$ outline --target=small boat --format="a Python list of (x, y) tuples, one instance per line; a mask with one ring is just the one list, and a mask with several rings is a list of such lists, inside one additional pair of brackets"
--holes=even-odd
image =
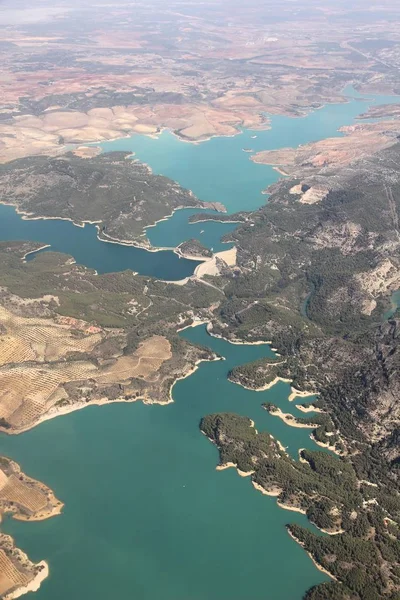
[(200, 234), (203, 234), (204, 232), (204, 230), (202, 230), (201, 229)]

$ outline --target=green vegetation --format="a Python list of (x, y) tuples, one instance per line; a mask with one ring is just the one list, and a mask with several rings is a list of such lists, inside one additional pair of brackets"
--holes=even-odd
[[(365, 537), (343, 534), (336, 536), (318, 536), (297, 525), (289, 525), (289, 531), (312, 555), (316, 562), (342, 581), (344, 585), (332, 584), (325, 584), (320, 590), (319, 586), (310, 591), (306, 596), (306, 600), (323, 600), (323, 598), (355, 598), (361, 600), (378, 600), (384, 596), (394, 600), (398, 595), (387, 590), (384, 573), (385, 569), (385, 559), (380, 548), (372, 540)], [(400, 558), (400, 553), (398, 548), (397, 553), (393, 553), (392, 560), (398, 565)], [(366, 517), (365, 527), (370, 533), (372, 525)]]
[(202, 244), (199, 240), (195, 239), (190, 239), (180, 244), (178, 247), (179, 252), (183, 255), (189, 257), (196, 257), (200, 256), (202, 257), (209, 258), (212, 256), (212, 252)]
[[(19, 100), (20, 103), (19, 108), (22, 113), (39, 115), (47, 109), (56, 105), (65, 109), (72, 110), (82, 111), (86, 112), (94, 108), (104, 108), (116, 106), (120, 106), (167, 103), (174, 104), (179, 104), (183, 98), (182, 94), (171, 92), (157, 92), (150, 88), (142, 88), (138, 87), (132, 91), (124, 92), (103, 88), (98, 91), (88, 94), (84, 92), (57, 94), (49, 94), (42, 98), (36, 99), (22, 96)], [(102, 67), (98, 64), (92, 64), (92, 69), (96, 66), (97, 70)], [(51, 60), (55, 62), (58, 60), (53, 56)], [(86, 63), (88, 67), (90, 63)]]
[(295, 461), (286, 454), (267, 432), (256, 433), (248, 418), (228, 413), (205, 416), (200, 423), (201, 430), (219, 447), (221, 463), (233, 462), (243, 471), (254, 470), (253, 480), (266, 489), (277, 488), (283, 490), (278, 499), (285, 504), (301, 508), (311, 515), (314, 522), (321, 528), (337, 529), (341, 527), (342, 515), (349, 511), (361, 508), (362, 498), (357, 488), (357, 479), (353, 467), (348, 463), (325, 452), (302, 451), (302, 462)]
[(171, 214), (172, 211), (183, 207), (203, 207), (203, 203), (187, 190), (165, 177), (152, 174), (146, 165), (129, 159), (127, 152), (104, 153), (91, 159), (80, 158), (70, 153), (60, 158), (37, 156), (17, 160), (0, 166), (0, 183), (7, 192), (3, 194), (2, 200), (15, 205), (21, 210), (36, 216), (61, 217), (78, 222), (91, 221), (99, 223), (100, 235), (120, 240), (138, 241), (142, 244), (146, 241), (141, 235), (145, 227)]
[(278, 499), (281, 503), (304, 510), (310, 520), (322, 529), (331, 532), (340, 532), (335, 535), (322, 536), (296, 525), (288, 525), (290, 533), (310, 552), (317, 563), (325, 568), (342, 583), (325, 584), (312, 589), (306, 596), (307, 600), (323, 600), (327, 598), (350, 598), (360, 600), (387, 597), (394, 600), (397, 596), (385, 593), (397, 585), (400, 571), (400, 529), (393, 523), (389, 529), (387, 516), (389, 512), (392, 516), (400, 513), (400, 501), (396, 496), (391, 503), (387, 498), (385, 509), (380, 508), (381, 494), (378, 495), (378, 504), (365, 502), (355, 468), (348, 460), (335, 457), (328, 453), (305, 450), (301, 452), (301, 462), (291, 459), (273, 438), (266, 432), (257, 433), (248, 418), (229, 413), (207, 415), (201, 420), (200, 429), (219, 447), (221, 464), (233, 461), (241, 471), (253, 471), (252, 480), (267, 490), (281, 490)]
[(206, 221), (232, 222), (236, 222), (240, 223), (246, 221), (246, 213), (236, 213), (232, 215), (228, 214), (204, 213), (197, 213), (190, 216), (188, 220), (190, 224), (191, 223)]
[(278, 369), (282, 362), (280, 359), (273, 359), (263, 358), (250, 363), (246, 363), (233, 368), (228, 375), (229, 380), (233, 382), (238, 383), (246, 387), (254, 389), (258, 389), (262, 388), (273, 381), (277, 376), (281, 376), (282, 370)]
[(216, 333), (244, 341), (270, 340), (281, 356), (277, 361), (265, 359), (236, 367), (228, 375), (232, 381), (254, 389), (261, 388), (277, 377), (290, 378), (297, 389), (318, 392), (318, 399), (312, 403), (325, 412), (295, 417), (297, 422), (316, 425), (312, 435), (316, 441), (337, 450), (340, 459), (325, 452), (302, 452), (302, 462), (293, 461), (264, 435), (257, 436), (246, 419), (225, 415), (212, 415), (202, 420), (202, 428), (220, 449), (221, 462), (233, 461), (242, 470), (254, 470), (253, 480), (267, 489), (281, 489), (279, 500), (304, 510), (311, 521), (324, 530), (345, 532), (332, 536), (318, 536), (306, 530), (290, 527), (292, 532), (319, 563), (339, 580), (308, 591), (307, 600), (373, 600), (379, 598), (398, 599), (400, 592), (400, 498), (398, 485), (400, 472), (400, 414), (397, 399), (400, 395), (399, 321), (396, 314), (386, 322), (382, 318), (391, 293), (387, 283), (400, 267), (397, 216), (400, 212), (400, 143), (372, 157), (358, 161), (352, 168), (325, 171), (318, 182), (332, 190), (323, 201), (309, 205), (300, 203), (289, 191), (296, 182), (285, 179), (274, 186), (268, 204), (249, 216), (248, 220), (224, 238), (238, 247), (239, 274), (224, 274), (222, 289), (226, 297), (217, 311), (213, 328)]
[(120, 327), (136, 333), (141, 337), (154, 333), (169, 332), (176, 335), (176, 325), (182, 316), (196, 310), (208, 315), (208, 307), (220, 297), (219, 291), (192, 280), (186, 286), (180, 286), (139, 276), (133, 276), (130, 271), (97, 275), (93, 271), (76, 264), (72, 264), (69, 257), (60, 253), (48, 252), (40, 253), (32, 260), (25, 263), (20, 258), (28, 251), (37, 248), (38, 244), (0, 242), (0, 278), (3, 286), (13, 293), (24, 298), (39, 298), (46, 294), (57, 296), (59, 303), (53, 306), (54, 311), (63, 315), (75, 317), (107, 327)]

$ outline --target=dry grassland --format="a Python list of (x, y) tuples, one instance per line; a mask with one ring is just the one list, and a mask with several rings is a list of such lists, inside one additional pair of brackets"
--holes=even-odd
[(373, 154), (394, 144), (397, 140), (399, 126), (398, 121), (382, 121), (375, 123), (365, 123), (342, 127), (340, 131), (344, 133), (344, 137), (329, 138), (300, 146), (296, 148), (284, 148), (276, 150), (261, 151), (251, 156), (250, 160), (258, 163), (282, 167), (285, 173), (295, 177), (301, 170), (302, 176), (309, 171), (318, 170), (322, 168), (346, 166), (354, 161)]
[(165, 338), (161, 336), (154, 336), (141, 343), (138, 349), (130, 356), (122, 357), (118, 358), (114, 365), (108, 369), (105, 374), (99, 376), (99, 380), (104, 383), (110, 383), (134, 377), (137, 378), (142, 378), (147, 381), (156, 381), (159, 377), (158, 372), (163, 362), (164, 362), (172, 357), (171, 349), (169, 341)]
[(178, 105), (170, 104), (162, 104), (155, 106), (145, 106), (101, 108), (92, 109), (85, 113), (76, 111), (72, 112), (60, 111), (45, 113), (40, 116), (28, 115), (19, 116), (5, 124), (0, 124), (0, 162), (35, 154), (48, 154), (53, 155), (65, 152), (65, 146), (60, 146), (59, 141), (61, 135), (65, 143), (81, 144), (117, 138), (136, 133), (153, 135), (163, 128), (168, 128), (193, 141), (207, 139), (216, 135), (237, 135), (239, 125), (257, 128), (265, 126), (265, 120), (258, 109), (259, 103), (255, 102), (256, 107), (242, 104), (230, 107), (187, 104)]

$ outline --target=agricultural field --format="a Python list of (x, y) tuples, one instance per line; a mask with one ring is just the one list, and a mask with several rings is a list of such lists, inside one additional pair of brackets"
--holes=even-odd
[(4, 551), (0, 549), (0, 596), (2, 596), (14, 588), (24, 585), (28, 581), (28, 577), (23, 573), (18, 570), (11, 560)]
[(6, 484), (0, 491), (0, 502), (12, 502), (27, 509), (28, 510), (33, 513), (41, 510), (47, 505), (47, 498), (40, 490), (33, 488), (29, 488), (24, 482), (19, 480), (15, 475), (10, 475)]
[(74, 361), (70, 363), (63, 363), (29, 366), (21, 365), (7, 369), (0, 370), (0, 416), (13, 426), (19, 429), (27, 426), (32, 422), (36, 422), (45, 411), (52, 406), (52, 397), (60, 385), (71, 381), (84, 380), (96, 373), (96, 367), (88, 362)]
[(0, 336), (0, 366), (11, 363), (17, 363), (30, 361), (45, 362), (58, 360), (66, 357), (69, 352), (90, 352), (102, 338), (99, 327), (95, 333), (87, 333), (76, 328), (73, 320), (68, 324), (58, 323), (51, 319), (27, 318), (15, 315), (0, 305), (0, 322), (5, 333)]
[[(37, 299), (20, 297), (3, 291), (0, 301), (0, 429), (9, 433), (17, 433), (27, 430), (45, 419), (95, 403), (139, 400), (163, 403), (170, 402), (170, 390), (175, 380), (191, 370), (196, 360), (209, 353), (177, 339), (176, 333), (170, 334), (170, 322), (163, 328), (158, 321), (146, 328), (107, 328), (85, 320), (57, 314), (61, 301), (53, 294)], [(1, 491), (0, 499), (18, 502), (23, 491), (16, 481), (8, 481)], [(157, 293), (147, 304), (149, 312), (158, 311), (167, 290), (146, 286), (146, 294)], [(174, 318), (180, 323), (188, 304), (176, 300), (179, 316)], [(131, 296), (126, 298), (127, 307), (133, 302)], [(25, 268), (20, 261), (18, 270), (22, 273)], [(156, 330), (165, 331), (165, 335), (155, 334)], [(25, 505), (30, 510), (40, 507)], [(172, 286), (178, 292), (180, 286)]]
[(42, 483), (29, 477), (22, 472), (18, 464), (8, 458), (2, 457), (0, 460), (0, 515), (7, 513), (12, 513), (14, 518), (21, 520), (41, 520), (60, 513), (63, 505), (54, 495), (52, 491)]

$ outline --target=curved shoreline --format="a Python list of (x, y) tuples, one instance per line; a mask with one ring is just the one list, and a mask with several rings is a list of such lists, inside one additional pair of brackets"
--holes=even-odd
[(269, 346), (273, 343), (270, 341), (253, 341), (255, 342), (248, 341), (232, 340), (228, 338), (224, 338), (222, 335), (216, 334), (212, 332), (212, 322), (208, 321), (207, 329), (207, 333), (212, 337), (219, 339), (221, 339), (229, 343), (236, 345), (269, 345)]
[(291, 393), (288, 398), (290, 402), (296, 399), (297, 398), (303, 398), (313, 396), (318, 396), (318, 392), (308, 391), (301, 391), (296, 388), (292, 386), (291, 389)]
[[(30, 430), (44, 422), (91, 406), (99, 406), (123, 403), (143, 402), (145, 404), (159, 404), (160, 406), (167, 405), (174, 402), (172, 394), (174, 385), (179, 381), (187, 378), (191, 375), (196, 372), (202, 362), (211, 362), (225, 359), (224, 357), (215, 355), (212, 359), (198, 359), (195, 363), (187, 372), (177, 377), (171, 385), (167, 400), (163, 402), (159, 401), (143, 396), (127, 400), (124, 398), (117, 398), (111, 401), (106, 398), (101, 398), (88, 402), (77, 402), (70, 405), (59, 407), (52, 406), (48, 412), (43, 415), (35, 422), (26, 427), (16, 430), (7, 429), (0, 427), (0, 432), (10, 435), (18, 435)], [(269, 345), (269, 342), (255, 342), (247, 344), (246, 342), (232, 341), (221, 336), (212, 334), (209, 329), (211, 322), (208, 320), (194, 319), (193, 323), (177, 329), (177, 333), (187, 328), (196, 327), (202, 325), (206, 325), (207, 333), (212, 337), (223, 339), (225, 342), (237, 345)], [(254, 422), (251, 420), (251, 426), (254, 427)]]
[[(292, 380), (285, 378), (279, 377), (275, 377), (273, 380), (261, 387), (257, 388), (250, 387), (243, 383), (238, 381), (234, 381), (230, 380), (231, 381), (237, 385), (239, 385), (244, 388), (250, 391), (258, 392), (262, 392), (267, 390), (271, 388), (279, 382), (290, 383)], [(266, 344), (270, 346), (270, 342), (265, 342)], [(255, 345), (258, 342), (254, 342)]]
[(318, 570), (319, 570), (335, 581), (337, 581), (337, 578), (325, 568), (320, 564), (319, 564), (310, 552), (306, 550), (305, 545), (297, 538), (295, 536), (291, 531), (287, 528), (288, 533), (292, 539), (300, 545), (304, 550), (310, 558)]
[(246, 477), (250, 476), (254, 474), (254, 471), (243, 471), (238, 468), (236, 463), (231, 462), (227, 462), (227, 463), (220, 464), (216, 466), (216, 471), (221, 471), (226, 470), (230, 468), (235, 468), (237, 472), (240, 477)]
[[(298, 119), (303, 118), (315, 111), (320, 110), (329, 105), (340, 105), (350, 103), (358, 98), (353, 96), (343, 94), (349, 84), (349, 82), (338, 93), (343, 99), (331, 102), (327, 101), (317, 106), (313, 106), (303, 107), (303, 114), (294, 114), (285, 110), (274, 114), (264, 111), (263, 114), (266, 119), (263, 123), (256, 124), (252, 127), (243, 127), (243, 119), (232, 126), (236, 132), (226, 134), (220, 133), (207, 135), (197, 138), (191, 138), (180, 135), (180, 131), (167, 126), (151, 126), (156, 128), (156, 131), (150, 132), (139, 132), (132, 129), (131, 131), (113, 138), (100, 140), (73, 142), (69, 144), (65, 151), (70, 151), (70, 147), (87, 146), (100, 146), (101, 144), (130, 138), (136, 135), (140, 135), (154, 139), (158, 139), (166, 131), (181, 142), (197, 145), (207, 142), (215, 138), (233, 138), (247, 131), (251, 133), (263, 131), (268, 131), (272, 129), (271, 117), (279, 116), (294, 119)], [(362, 100), (366, 102), (374, 98), (378, 93), (369, 98), (359, 98)], [(252, 140), (258, 135), (252, 135)], [(349, 85), (353, 86), (353, 81)], [(147, 126), (143, 122), (141, 125)], [(395, 93), (390, 95), (396, 96)]]
[(21, 258), (25, 263), (26, 261), (26, 257), (32, 254), (39, 252), (44, 249), (47, 248), (51, 247), (51, 245), (49, 244), (43, 244), (43, 245), (36, 249), (31, 251), (29, 251), (22, 256)]
[(41, 566), (41, 568), (30, 582), (25, 585), (20, 586), (15, 590), (7, 594), (3, 597), (3, 600), (14, 600), (29, 592), (34, 592), (38, 591), (40, 587), (42, 582), (49, 576), (49, 570), (48, 563), (43, 560), (35, 565), (36, 568)]
[[(187, 378), (197, 371), (199, 364), (203, 362), (211, 362), (225, 359), (222, 357), (215, 356), (215, 358), (207, 359), (200, 359), (195, 362), (195, 365), (184, 374), (177, 377), (171, 385), (167, 400), (163, 401), (153, 400), (145, 395), (143, 396), (126, 400), (127, 399), (121, 397), (110, 400), (106, 398), (101, 398), (88, 402), (77, 402), (70, 405), (59, 407), (52, 406), (48, 412), (44, 414), (35, 422), (23, 428), (16, 430), (7, 429), (0, 427), (0, 432), (9, 435), (19, 435), (28, 431), (38, 426), (44, 422), (55, 418), (61, 416), (93, 406), (100, 406), (118, 404), (124, 403), (127, 404), (138, 402), (149, 405), (156, 404), (163, 406), (173, 403), (174, 401), (172, 394), (173, 386), (179, 381)], [(25, 520), (23, 518), (19, 520)]]
[[(134, 247), (140, 249), (150, 252), (157, 252), (170, 251), (176, 253), (179, 257), (196, 261), (208, 259), (204, 257), (193, 257), (178, 251), (179, 246), (174, 247), (164, 246), (153, 247), (150, 242), (146, 243), (139, 240), (129, 240), (114, 238), (100, 229), (100, 225), (104, 222), (101, 220), (86, 220), (80, 221), (69, 217), (53, 216), (37, 215), (34, 213), (21, 210), (17, 204), (9, 202), (0, 199), (0, 205), (11, 206), (22, 220), (31, 221), (45, 220), (68, 221), (77, 227), (83, 228), (87, 225), (95, 225), (97, 232), (97, 239), (102, 242)], [(140, 237), (146, 235), (146, 229), (156, 226), (160, 222), (169, 220), (179, 210), (189, 210), (193, 209), (206, 210), (212, 210), (208, 206), (180, 206), (172, 210), (170, 214), (144, 227)], [(52, 247), (49, 243), (35, 250), (28, 252), (25, 256), (39, 251), (46, 247)]]
[(266, 409), (270, 415), (279, 417), (286, 425), (296, 428), (316, 429), (319, 426), (316, 424), (301, 423), (297, 421), (296, 417), (288, 413), (284, 413), (278, 406), (276, 409), (270, 410)]
[[(187, 255), (179, 249), (179, 245), (175, 247), (154, 247), (149, 243), (142, 243), (138, 240), (128, 240), (113, 238), (100, 229), (100, 225), (103, 221), (77, 221), (68, 217), (56, 217), (39, 215), (31, 216), (35, 213), (28, 213), (19, 209), (17, 205), (12, 203), (0, 200), (0, 205), (11, 206), (20, 217), (24, 220), (30, 221), (41, 220), (69, 221), (75, 226), (83, 228), (87, 225), (95, 225), (96, 229), (96, 237), (101, 242), (108, 243), (135, 248), (149, 252), (155, 253), (162, 252), (171, 252), (184, 259), (202, 263), (194, 269), (192, 274), (182, 279), (174, 280), (165, 280), (158, 277), (143, 274), (132, 270), (132, 274), (147, 277), (152, 277), (156, 280), (178, 285), (185, 285), (189, 280), (194, 279), (201, 282), (201, 277), (196, 272), (199, 267), (208, 263), (215, 262), (219, 255), (234, 249), (235, 247), (215, 253), (210, 257), (198, 255)], [(170, 215), (157, 221), (153, 224), (145, 227), (144, 232), (149, 227), (155, 227), (158, 222), (169, 220), (176, 211), (194, 208), (197, 207), (182, 207), (175, 208)], [(43, 244), (39, 248), (27, 252), (22, 258), (24, 261), (28, 255), (32, 255), (46, 248), (51, 248), (51, 244)], [(199, 210), (208, 210), (207, 206), (203, 208), (199, 207)], [(73, 263), (77, 264), (75, 258)], [(145, 233), (140, 234), (145, 236)]]

